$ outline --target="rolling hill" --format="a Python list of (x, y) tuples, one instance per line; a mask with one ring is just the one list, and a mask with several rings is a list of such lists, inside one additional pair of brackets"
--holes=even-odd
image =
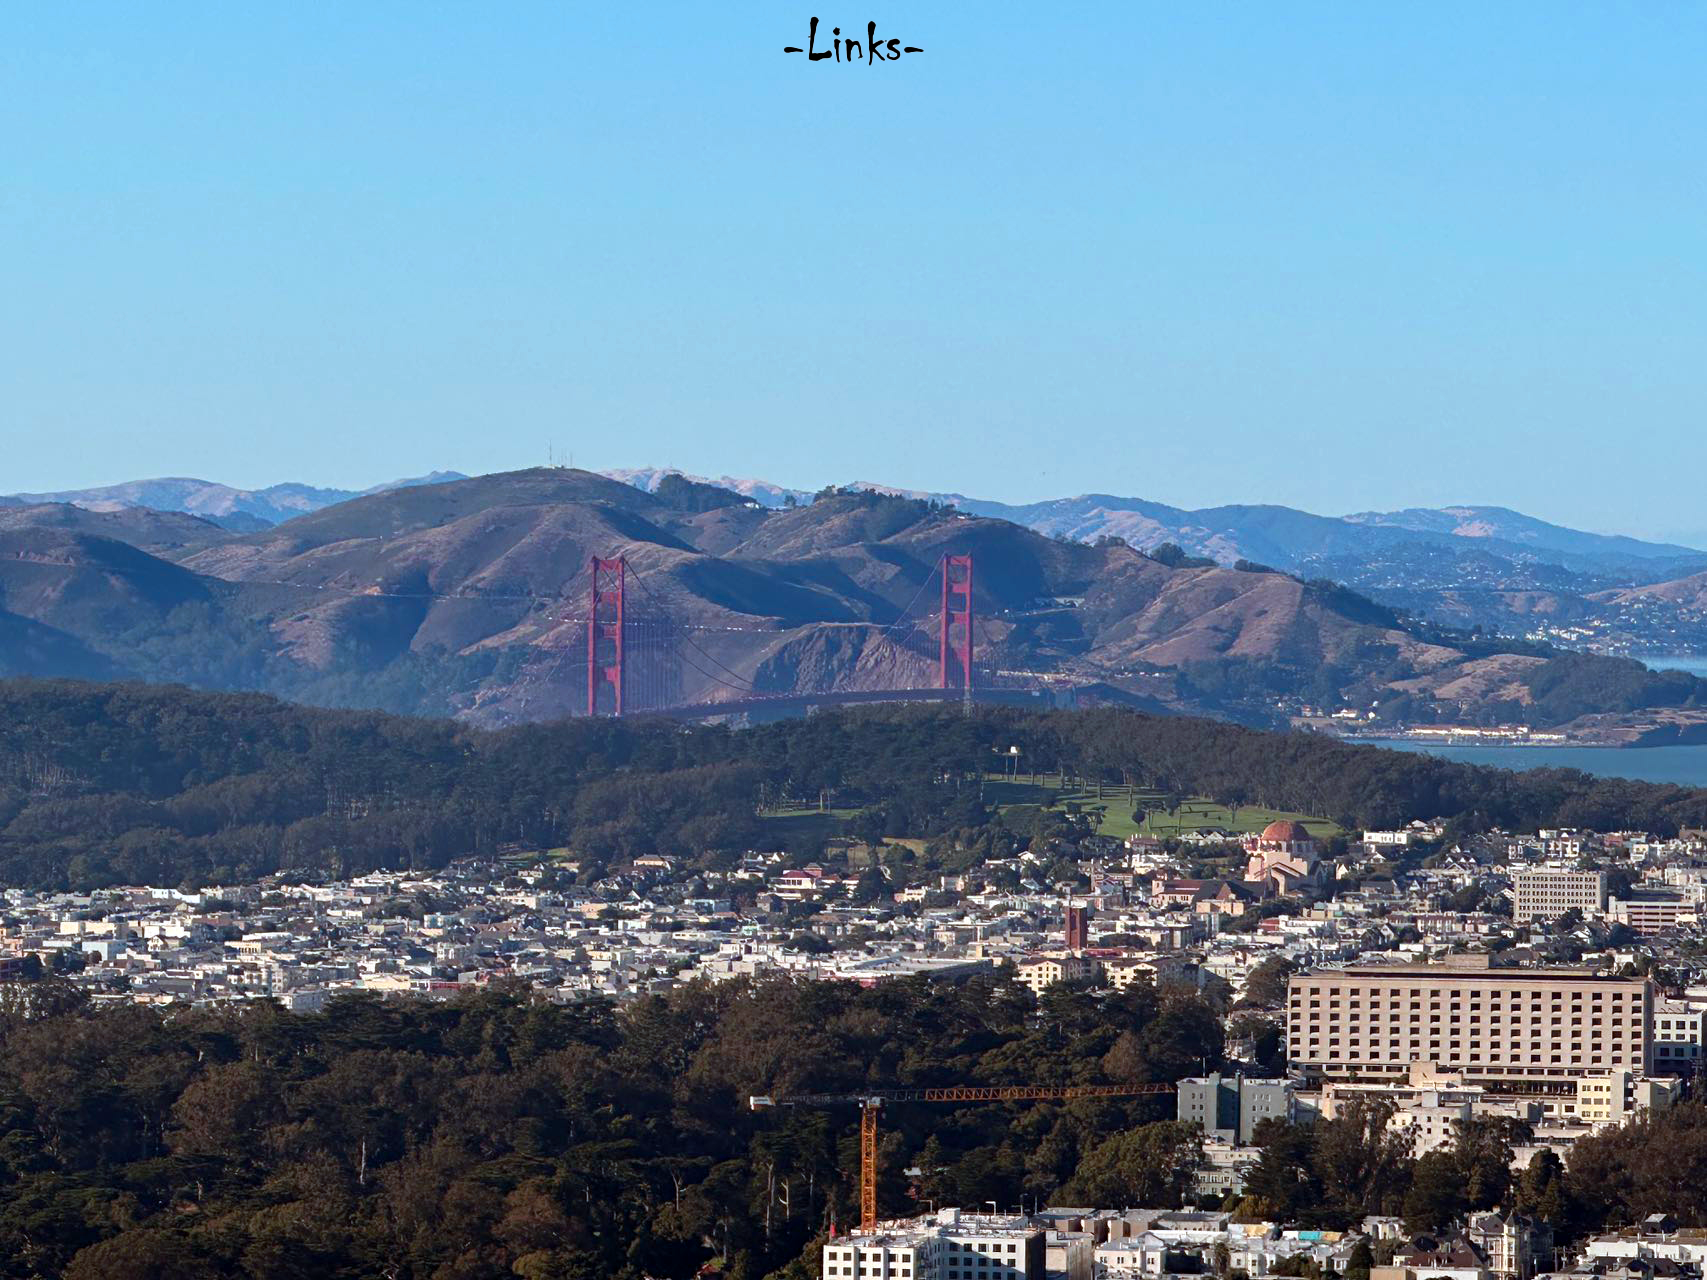
[(1707, 613), (1707, 572), (1700, 572), (1677, 579), (1599, 593), (1594, 599), (1609, 603), (1634, 605), (1660, 602), (1700, 613)]
[[(930, 614), (932, 573), (945, 552), (974, 554), (981, 663), (1060, 690), (1271, 724), (1303, 710), (1350, 706), (1413, 719), (1530, 715), (1530, 683), (1555, 660), (1547, 652), (1431, 629), (1343, 587), (1274, 571), (1147, 555), (1122, 541), (1078, 542), (931, 501), (852, 488), (823, 494), (810, 504), (768, 508), (745, 494), (681, 480), (646, 489), (591, 472), (545, 468), (392, 489), (356, 497), (253, 532), (229, 532), (196, 517), (46, 504), (0, 510), (0, 662), (8, 673), (113, 675), (274, 692), (307, 701), (459, 715), (492, 724), (564, 715), (580, 708), (589, 557), (622, 555), (631, 566), (636, 614), (667, 612), (687, 641), (672, 676), (684, 701), (728, 701), (747, 689), (804, 694), (926, 685), (934, 678), (934, 633), (897, 645), (883, 636), (903, 613)], [(1596, 667), (1572, 684), (1571, 706), (1592, 702)], [(1667, 685), (1666, 706), (1691, 702), (1693, 687)]]
[(1304, 570), (1322, 559), (1378, 554), (1409, 547), (1475, 551), (1520, 563), (1541, 562), (1588, 574), (1663, 575), (1683, 565), (1707, 566), (1707, 552), (1687, 547), (1569, 529), (1498, 507), (1461, 507), (1361, 513), (1342, 517), (1322, 516), (1282, 506), (1237, 504), (1190, 511), (1140, 499), (1095, 494), (1017, 506), (952, 495), (932, 495), (966, 510), (1023, 524), (1044, 533), (1086, 540), (1115, 535), (1146, 551), (1168, 541), (1190, 553), (1228, 563), (1243, 559), (1290, 570)]
[[(959, 510), (1021, 524), (1047, 535), (1085, 541), (1117, 537), (1146, 552), (1172, 544), (1188, 555), (1231, 566), (1243, 561), (1276, 567), (1305, 578), (1326, 578), (1436, 624), (1536, 639), (1560, 646), (1612, 653), (1707, 653), (1707, 616), (1665, 591), (1643, 595), (1641, 589), (1707, 571), (1707, 552), (1683, 545), (1574, 530), (1498, 506), (1463, 506), (1323, 516), (1279, 506), (1238, 504), (1193, 510), (1137, 498), (1097, 494), (1015, 505), (950, 493), (901, 490), (871, 481), (852, 487), (952, 505)], [(643, 487), (655, 487), (663, 471), (615, 473)], [(762, 500), (779, 487), (752, 480), (740, 482)]]

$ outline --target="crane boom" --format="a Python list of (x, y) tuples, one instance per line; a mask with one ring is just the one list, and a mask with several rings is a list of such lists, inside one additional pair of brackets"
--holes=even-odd
[(952, 1086), (885, 1090), (840, 1094), (757, 1095), (750, 1098), (751, 1109), (786, 1106), (881, 1105), (891, 1102), (942, 1102), (1067, 1100), (1090, 1097), (1123, 1097), (1174, 1092), (1173, 1084), (1131, 1085), (1013, 1086)]
[(1065, 1101), (1086, 1098), (1132, 1097), (1172, 1093), (1176, 1086), (1166, 1083), (1133, 1085), (1009, 1086), (950, 1086), (880, 1090), (839, 1094), (753, 1095), (748, 1102), (753, 1110), (775, 1107), (857, 1105), (861, 1111), (860, 1150), (861, 1231), (872, 1231), (876, 1225), (877, 1114), (883, 1105), (894, 1102), (945, 1102)]

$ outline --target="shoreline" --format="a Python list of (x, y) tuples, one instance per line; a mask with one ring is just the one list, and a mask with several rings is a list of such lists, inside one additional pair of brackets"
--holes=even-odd
[(1553, 744), (1510, 742), (1452, 743), (1415, 739), (1360, 739), (1361, 744), (1460, 763), (1521, 772), (1549, 768), (1573, 769), (1601, 777), (1620, 778), (1707, 789), (1707, 742), (1577, 742)]
[(1387, 736), (1377, 737), (1356, 737), (1346, 736), (1342, 740), (1363, 745), (1371, 745), (1397, 749), (1434, 746), (1457, 749), (1476, 748), (1540, 751), (1567, 749), (1632, 750), (1683, 745), (1675, 742), (1613, 742), (1594, 740), (1571, 739), (1554, 742), (1532, 742), (1508, 740), (1419, 738)]

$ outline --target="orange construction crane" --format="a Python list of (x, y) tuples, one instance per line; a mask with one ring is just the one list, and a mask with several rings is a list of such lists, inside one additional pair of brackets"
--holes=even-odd
[(789, 1106), (819, 1106), (858, 1105), (861, 1110), (860, 1152), (860, 1177), (861, 1231), (872, 1231), (877, 1223), (876, 1183), (877, 1173), (877, 1115), (884, 1104), (892, 1102), (951, 1102), (1060, 1101), (1087, 1098), (1143, 1096), (1175, 1092), (1172, 1084), (1135, 1085), (1021, 1086), (958, 1086), (874, 1091), (845, 1094), (759, 1095), (750, 1097), (750, 1109)]

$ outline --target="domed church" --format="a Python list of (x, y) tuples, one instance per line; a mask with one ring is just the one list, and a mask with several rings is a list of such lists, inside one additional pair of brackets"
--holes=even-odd
[(1319, 876), (1319, 859), (1315, 840), (1304, 825), (1294, 820), (1279, 820), (1269, 824), (1259, 835), (1246, 836), (1243, 842), (1248, 855), (1244, 879), (1249, 883), (1262, 885), (1264, 893), (1284, 894), (1315, 882)]

